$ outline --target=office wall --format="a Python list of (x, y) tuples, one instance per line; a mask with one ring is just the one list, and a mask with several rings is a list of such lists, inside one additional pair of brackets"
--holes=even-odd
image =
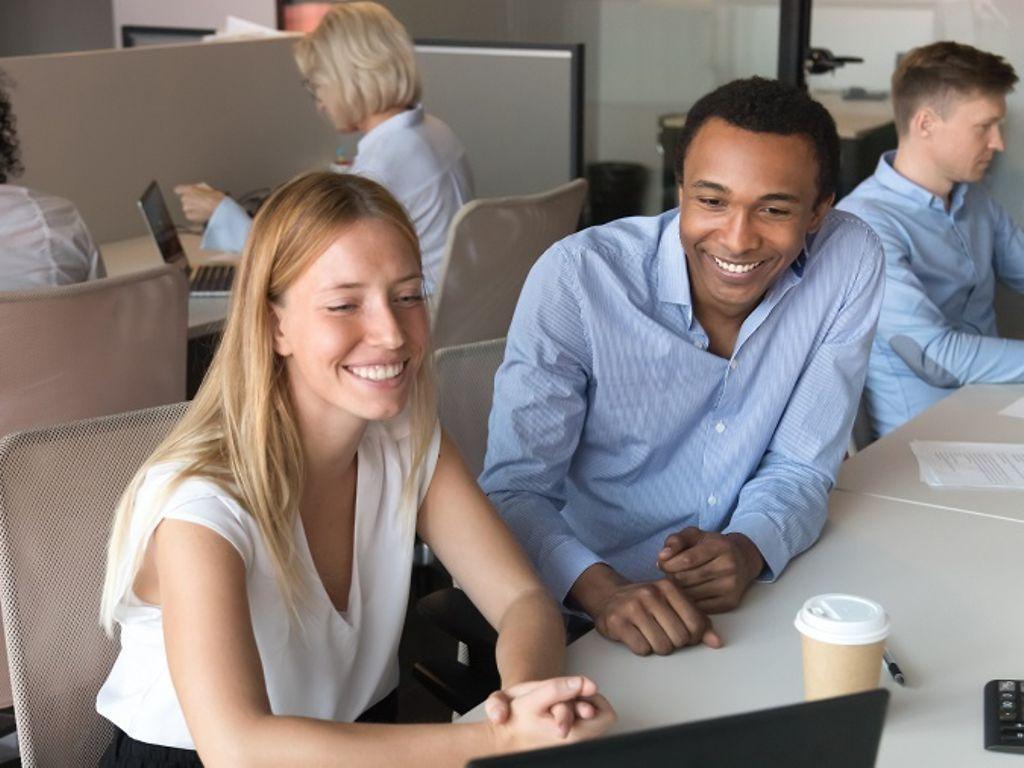
[(111, 0), (0, 0), (0, 57), (108, 48), (113, 46)]
[[(585, 155), (587, 160), (623, 160), (641, 163), (650, 169), (647, 198), (648, 211), (659, 209), (661, 158), (657, 150), (658, 115), (683, 111), (701, 94), (739, 72), (744, 75), (774, 73), (774, 52), (767, 68), (745, 70), (731, 59), (728, 31), (729, 11), (741, 5), (741, 0), (497, 0), (382, 0), (416, 37), (548, 43), (585, 43), (586, 83)], [(769, 43), (773, 52), (776, 34)]]

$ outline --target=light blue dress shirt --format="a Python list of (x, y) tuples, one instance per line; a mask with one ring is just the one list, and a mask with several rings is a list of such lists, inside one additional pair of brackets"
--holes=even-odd
[(944, 201), (897, 172), (892, 166), (893, 151), (882, 156), (875, 172), (837, 206), (860, 217), (876, 231), (883, 243), (886, 265), (885, 294), (866, 384), (868, 408), (876, 434), (885, 435), (964, 384), (1024, 382), (1024, 342), (998, 338), (994, 308), (995, 280), (999, 280), (1024, 293), (1024, 233), (980, 184), (959, 183), (954, 187), (948, 212)]
[(660, 578), (655, 559), (667, 535), (688, 526), (747, 535), (763, 554), (768, 580), (778, 576), (790, 559), (816, 541), (826, 518), (827, 496), (847, 446), (881, 300), (882, 254), (878, 239), (864, 223), (847, 214), (831, 212), (790, 269), (782, 273), (742, 325), (731, 360), (708, 352), (709, 337), (695, 316), (676, 211), (656, 217), (629, 218), (573, 235), (550, 248), (531, 271), (514, 314), (505, 359), (496, 377), (487, 456), (480, 483), (525, 548), (551, 593), (561, 601), (585, 568), (602, 561), (635, 582)]
[[(357, 154), (349, 171), (369, 178), (385, 187), (405, 208), (419, 237), (426, 287), (430, 292), (440, 279), (449, 226), (458, 210), (474, 196), (473, 180), (465, 149), (450, 127), (435, 117), (425, 113), (422, 106), (416, 106), (391, 117), (371, 129), (358, 141)], [(242, 207), (230, 198), (224, 198), (209, 220), (201, 247), (208, 250), (241, 251), (253, 222)]]

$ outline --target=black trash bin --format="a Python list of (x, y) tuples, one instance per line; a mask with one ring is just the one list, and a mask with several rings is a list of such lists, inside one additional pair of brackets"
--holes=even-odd
[(589, 213), (589, 225), (601, 224), (627, 216), (638, 215), (643, 212), (648, 174), (647, 168), (641, 164), (629, 162), (598, 162), (588, 164), (587, 169)]

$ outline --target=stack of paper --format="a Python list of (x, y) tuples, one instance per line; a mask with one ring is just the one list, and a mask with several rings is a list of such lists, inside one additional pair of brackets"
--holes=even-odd
[(1024, 489), (1024, 444), (921, 441), (911, 441), (910, 446), (918, 460), (921, 481), (931, 486), (936, 487)]

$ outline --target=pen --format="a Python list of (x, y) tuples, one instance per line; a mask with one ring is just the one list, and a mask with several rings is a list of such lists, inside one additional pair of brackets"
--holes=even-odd
[(905, 685), (905, 677), (890, 651), (886, 648), (883, 652), (883, 660), (882, 665), (899, 685)]

